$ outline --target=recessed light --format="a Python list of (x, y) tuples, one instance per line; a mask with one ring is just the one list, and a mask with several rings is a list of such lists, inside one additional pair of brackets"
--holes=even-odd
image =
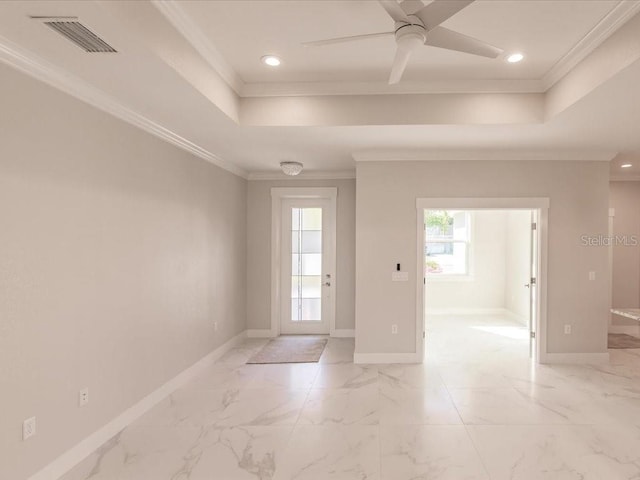
[(279, 66), (281, 63), (281, 59), (276, 56), (270, 55), (266, 55), (261, 58), (261, 59), (263, 63), (269, 66), (274, 67)]
[(512, 63), (517, 63), (523, 60), (524, 56), (522, 53), (513, 53), (507, 57), (507, 62)]
[(627, 164), (623, 164), (622, 163), (621, 168), (628, 168), (632, 167), (632, 164), (628, 163)]

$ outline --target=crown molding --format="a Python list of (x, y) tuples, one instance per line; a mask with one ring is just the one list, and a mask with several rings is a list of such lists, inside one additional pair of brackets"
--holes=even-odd
[(617, 174), (615, 175), (611, 175), (610, 177), (610, 181), (623, 182), (630, 182), (634, 181), (636, 182), (640, 182), (640, 175), (623, 175)]
[(178, 1), (172, 0), (151, 0), (151, 3), (195, 49), (208, 63), (238, 95), (244, 90), (244, 83), (240, 77), (193, 20), (185, 11)]
[(483, 79), (464, 79), (462, 80), (439, 80), (424, 82), (404, 82), (394, 85), (389, 85), (384, 82), (317, 82), (245, 83), (240, 97), (314, 96), (335, 95), (379, 95), (402, 94), (437, 94), (460, 93), (543, 93), (544, 89), (540, 80), (522, 80)]
[(622, 0), (608, 13), (570, 50), (564, 55), (556, 63), (543, 77), (541, 81), (545, 91), (550, 88), (567, 74), (579, 63), (584, 59), (625, 23), (640, 11), (640, 2), (633, 0)]
[(110, 96), (81, 79), (59, 68), (27, 50), (22, 48), (0, 35), (0, 61), (18, 70), (109, 114), (141, 129), (163, 140), (240, 177), (247, 178), (247, 172), (161, 125), (125, 106)]
[(616, 152), (608, 151), (563, 151), (505, 150), (387, 150), (353, 152), (352, 157), (357, 162), (417, 161), (467, 161), (472, 160), (487, 161), (610, 161), (616, 156)]
[(326, 171), (304, 171), (300, 174), (296, 176), (290, 176), (278, 171), (264, 171), (250, 172), (248, 176), (248, 181), (275, 180), (289, 180), (293, 181), (316, 180), (331, 180), (354, 179), (356, 178), (355, 170), (347, 170), (333, 171), (330, 170)]

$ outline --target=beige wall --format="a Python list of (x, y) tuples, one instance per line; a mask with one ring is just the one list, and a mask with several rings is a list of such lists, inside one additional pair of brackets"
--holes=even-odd
[(506, 245), (505, 286), (504, 297), (505, 308), (519, 321), (526, 324), (529, 319), (529, 313), (530, 295), (529, 291), (524, 285), (530, 283), (531, 267), (531, 211), (514, 210), (507, 212), (506, 225)]
[[(620, 308), (640, 308), (640, 246), (620, 245), (613, 246), (612, 291), (612, 306)], [(610, 207), (615, 209), (615, 215), (613, 221), (613, 235), (634, 237), (640, 240), (640, 182), (610, 182)], [(614, 325), (624, 325), (637, 326), (639, 322), (614, 315), (613, 320)]]
[[(221, 344), (245, 329), (246, 215), (247, 182), (11, 69), (0, 65), (0, 251), (0, 479), (24, 479)], [(22, 419), (37, 416), (37, 436), (21, 442)], [(77, 405), (78, 390), (86, 386), (90, 389), (90, 404), (80, 410)]]
[(337, 261), (336, 282), (336, 329), (354, 329), (355, 314), (355, 179), (344, 180), (308, 180), (250, 181), (248, 186), (247, 215), (247, 329), (270, 330), (271, 314), (271, 187), (337, 187), (337, 245), (336, 257)]
[[(415, 351), (417, 241), (416, 197), (550, 197), (549, 223), (548, 288), (548, 352), (585, 353), (605, 353), (608, 315), (608, 254), (606, 248), (582, 246), (581, 235), (607, 235), (608, 181), (608, 162), (484, 161), (427, 162), (362, 162), (357, 165), (356, 240), (356, 353), (390, 353)], [(396, 263), (401, 263), (409, 275), (409, 282), (391, 282), (391, 273)], [(563, 335), (563, 326), (566, 322), (573, 325), (572, 335)], [(588, 271), (597, 271), (596, 281), (588, 281)], [(399, 324), (398, 335), (389, 334), (393, 323)]]

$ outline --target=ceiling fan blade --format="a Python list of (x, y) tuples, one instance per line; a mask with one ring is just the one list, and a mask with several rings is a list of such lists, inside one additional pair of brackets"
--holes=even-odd
[(394, 21), (399, 22), (410, 23), (410, 22), (406, 14), (400, 5), (396, 0), (378, 0), (381, 5), (391, 17)]
[(425, 44), (431, 46), (492, 58), (496, 58), (505, 52), (501, 49), (482, 41), (439, 26), (427, 32)]
[(397, 43), (397, 48), (389, 79), (389, 85), (397, 84), (400, 80), (405, 70), (412, 52), (423, 45), (422, 41), (415, 37), (409, 38), (400, 39)]
[(321, 46), (347, 42), (379, 37), (388, 36), (394, 35), (394, 32), (379, 32), (381, 33), (376, 33), (334, 38), (309, 42), (305, 42), (301, 45), (308, 46)]
[(425, 27), (428, 31), (436, 27), (457, 13), (464, 8), (471, 4), (475, 0), (434, 0), (434, 1), (416, 12), (415, 15), (423, 22)]
[(412, 15), (416, 12), (424, 8), (424, 3), (420, 0), (403, 0), (399, 3), (404, 12), (408, 15)]

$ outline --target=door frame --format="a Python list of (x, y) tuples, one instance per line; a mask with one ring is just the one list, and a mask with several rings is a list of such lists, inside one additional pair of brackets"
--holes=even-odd
[(337, 187), (271, 187), (272, 209), (271, 218), (272, 222), (271, 243), (271, 320), (270, 337), (276, 337), (280, 335), (281, 297), (281, 258), (282, 240), (281, 236), (282, 222), (282, 204), (284, 199), (321, 199), (329, 201), (328, 209), (334, 224), (329, 235), (329, 246), (334, 253), (331, 263), (332, 276), (331, 283), (332, 292), (328, 303), (329, 325), (329, 335), (334, 337), (336, 326), (335, 312), (336, 308), (336, 287), (337, 227), (337, 195), (338, 191)]
[(546, 197), (514, 198), (477, 198), (454, 197), (450, 198), (416, 198), (417, 256), (416, 309), (416, 354), (422, 363), (424, 357), (425, 339), (422, 333), (425, 329), (425, 319), (424, 248), (425, 241), (424, 214), (424, 209), (441, 210), (453, 209), (464, 210), (534, 210), (538, 212), (537, 239), (538, 250), (537, 261), (537, 285), (535, 326), (536, 336), (536, 363), (547, 363), (547, 279), (548, 245), (548, 210), (550, 206), (550, 200)]

